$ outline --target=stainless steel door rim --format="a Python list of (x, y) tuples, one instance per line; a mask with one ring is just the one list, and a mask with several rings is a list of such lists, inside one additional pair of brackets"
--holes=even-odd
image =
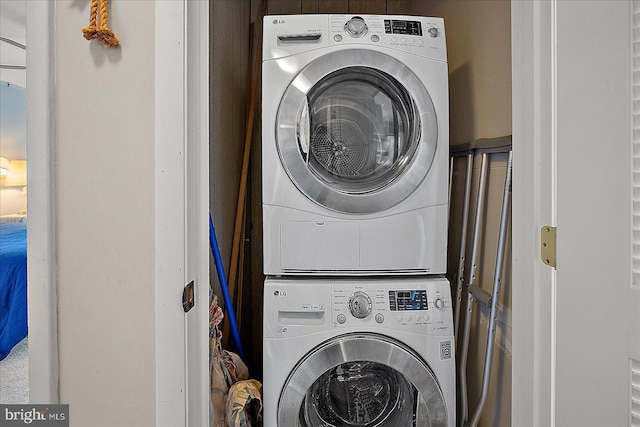
[[(287, 426), (310, 427), (300, 423), (300, 413), (305, 396), (316, 380), (330, 370), (342, 364), (352, 362), (372, 362), (383, 365), (396, 372), (415, 388), (418, 398), (414, 408), (413, 402), (403, 402), (401, 410), (409, 409), (415, 412), (416, 425), (422, 427), (447, 427), (448, 419), (446, 403), (438, 382), (428, 365), (412, 350), (396, 340), (379, 334), (369, 333), (353, 333), (339, 336), (322, 343), (307, 354), (295, 367), (286, 381), (280, 396), (278, 407), (278, 425)], [(377, 424), (351, 424), (371, 427), (392, 427), (391, 418)]]
[[(298, 73), (284, 94), (279, 107), (275, 135), (279, 156), (289, 177), (302, 193), (316, 203), (333, 211), (358, 214), (379, 212), (394, 206), (410, 195), (428, 174), (436, 151), (438, 132), (435, 108), (427, 90), (420, 80), (406, 65), (389, 55), (366, 49), (350, 49), (328, 53), (311, 62)], [(335, 79), (335, 84), (349, 84), (348, 70), (355, 70), (353, 75), (374, 87), (376, 78), (381, 83), (380, 92), (398, 104), (398, 108), (406, 112), (408, 116), (405, 132), (413, 145), (389, 172), (369, 181), (363, 179), (349, 181), (350, 176), (344, 172), (343, 165), (356, 165), (362, 168), (371, 158), (355, 158), (359, 148), (342, 141), (334, 142), (334, 153), (328, 153), (326, 164), (340, 163), (335, 176), (324, 172), (319, 167), (310, 167), (310, 111), (309, 98), (318, 84), (334, 73), (342, 71), (345, 75)], [(363, 117), (370, 117), (372, 113), (365, 106), (367, 101), (353, 97), (349, 99), (342, 99), (335, 109), (343, 109), (345, 115), (357, 105), (358, 111)], [(369, 70), (372, 76), (363, 76), (362, 70)], [(355, 129), (352, 124), (348, 124), (349, 129)], [(356, 131), (355, 135), (359, 138), (363, 137)], [(369, 133), (363, 132), (366, 138)], [(345, 123), (336, 123), (341, 126)]]

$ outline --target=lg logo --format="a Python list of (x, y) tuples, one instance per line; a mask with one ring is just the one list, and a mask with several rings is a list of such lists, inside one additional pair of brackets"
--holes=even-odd
[(282, 20), (274, 19), (273, 22), (273, 24), (284, 24), (285, 22), (285, 20), (281, 19)]

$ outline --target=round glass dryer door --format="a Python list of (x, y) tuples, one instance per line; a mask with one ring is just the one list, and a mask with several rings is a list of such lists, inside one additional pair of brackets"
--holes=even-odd
[[(446, 427), (448, 422), (447, 407), (435, 376), (423, 360), (410, 349), (394, 340), (377, 334), (351, 334), (334, 338), (320, 345), (306, 356), (291, 373), (281, 393), (278, 409), (278, 424), (299, 427), (314, 427), (318, 426), (335, 427)], [(388, 365), (393, 360), (393, 366)]]
[(390, 208), (410, 195), (427, 175), (434, 157), (437, 141), (437, 123), (433, 103), (425, 87), (410, 69), (394, 58), (378, 52), (363, 50), (345, 50), (324, 55), (307, 65), (294, 79), (282, 98), (277, 117), (276, 138), (279, 155), (289, 176), (300, 191), (313, 201), (331, 210), (346, 213), (374, 213)]

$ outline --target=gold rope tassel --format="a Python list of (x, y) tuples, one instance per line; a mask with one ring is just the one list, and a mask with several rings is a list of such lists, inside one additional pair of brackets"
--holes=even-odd
[(109, 0), (101, 0), (100, 9), (100, 25), (97, 32), (97, 36), (103, 45), (110, 47), (115, 47), (119, 45), (119, 40), (108, 26), (109, 19), (108, 16), (108, 8)]
[(92, 0), (91, 5), (89, 26), (82, 28), (82, 32), (85, 39), (90, 40), (96, 38), (98, 29), (97, 24), (97, 20), (98, 0)]
[[(82, 32), (85, 39), (90, 40), (96, 38), (104, 45), (110, 47), (115, 47), (119, 45), (119, 40), (108, 26), (109, 20), (108, 14), (109, 0), (92, 0), (91, 4), (89, 26), (83, 28)], [(100, 13), (100, 25), (97, 24), (98, 18), (98, 8)]]

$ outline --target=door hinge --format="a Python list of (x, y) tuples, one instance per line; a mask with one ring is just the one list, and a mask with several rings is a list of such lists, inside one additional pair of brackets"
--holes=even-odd
[(547, 265), (556, 269), (556, 227), (548, 226), (543, 226), (541, 230), (541, 258), (543, 262)]
[(184, 287), (182, 299), (182, 305), (185, 313), (189, 312), (193, 308), (195, 304), (194, 291), (194, 281), (192, 281)]

